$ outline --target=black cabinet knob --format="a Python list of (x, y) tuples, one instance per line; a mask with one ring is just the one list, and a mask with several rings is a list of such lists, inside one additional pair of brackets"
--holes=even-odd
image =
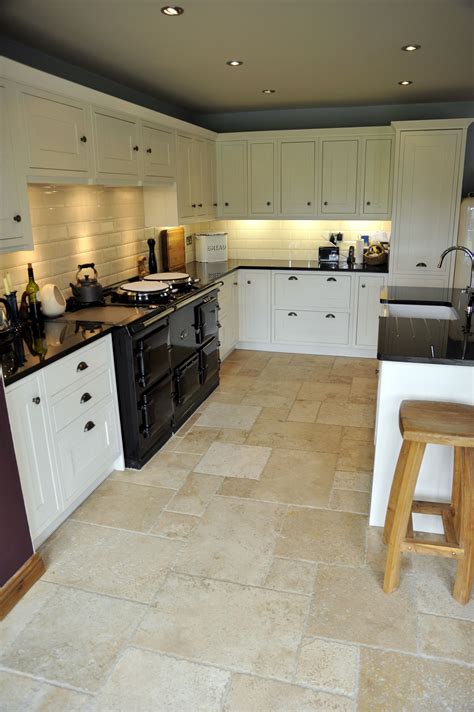
[(82, 137), (81, 135), (80, 141), (83, 143), (87, 143), (87, 138), (84, 134)]
[(39, 405), (41, 401), (40, 397), (33, 397), (32, 400), (33, 403), (37, 405)]
[(312, 202), (311, 204), (311, 201), (307, 201), (307, 206), (311, 206)]
[(199, 202), (198, 207), (202, 208), (204, 206), (202, 205), (204, 204), (200, 203)]
[(251, 284), (251, 280), (247, 280), (247, 284)]
[(371, 205), (371, 201), (368, 201), (367, 200), (366, 205), (370, 206)]
[(133, 147), (133, 150), (136, 152), (140, 151), (139, 150), (139, 146), (137, 145)]
[(196, 208), (196, 204), (192, 204), (192, 208)]
[(361, 284), (361, 288), (366, 288), (366, 284)]
[(269, 202), (268, 200), (266, 203), (267, 206), (270, 206), (271, 204), (270, 200)]
[(153, 149), (150, 148), (146, 149), (146, 153), (149, 154), (153, 153), (152, 152), (152, 150)]
[(76, 371), (78, 372), (86, 370), (88, 368), (88, 364), (86, 362), (82, 361), (78, 364)]
[(224, 204), (226, 207), (230, 205), (228, 204), (230, 203), (226, 202)]
[(324, 203), (323, 203), (326, 207), (328, 205), (328, 201), (324, 201)]
[(13, 218), (14, 221), (18, 223), (20, 223), (22, 219), (21, 216), (22, 215), (16, 214)]
[(217, 203), (215, 203), (217, 202), (213, 203), (213, 207), (217, 207)]

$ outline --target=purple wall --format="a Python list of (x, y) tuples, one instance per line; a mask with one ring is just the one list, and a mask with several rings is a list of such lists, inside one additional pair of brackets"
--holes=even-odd
[(34, 553), (29, 531), (19, 476), (8, 417), (3, 383), (0, 376), (0, 586), (4, 585), (15, 573)]

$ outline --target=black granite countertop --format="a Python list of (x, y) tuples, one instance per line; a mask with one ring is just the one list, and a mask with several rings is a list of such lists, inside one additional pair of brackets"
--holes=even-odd
[(379, 332), (377, 357), (381, 360), (467, 366), (474, 366), (474, 331), (468, 320), (465, 310), (468, 300), (468, 295), (460, 290), (451, 288), (395, 287), (390, 286), (383, 289), (381, 293), (381, 302), (387, 305), (393, 304), (406, 305), (434, 305), (454, 308), (454, 319), (440, 319), (393, 316), (383, 316), (379, 318)]

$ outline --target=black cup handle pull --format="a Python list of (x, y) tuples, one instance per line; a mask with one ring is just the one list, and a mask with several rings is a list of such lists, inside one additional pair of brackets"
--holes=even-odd
[(91, 393), (85, 392), (82, 396), (80, 400), (81, 405), (82, 404), (86, 403), (92, 399)]
[(290, 312), (289, 311), (288, 316), (293, 317), (297, 317), (297, 313), (295, 312)]
[(95, 424), (93, 421), (89, 421), (85, 424), (84, 428), (84, 432), (88, 432), (95, 428)]
[(86, 370), (89, 366), (88, 365), (85, 361), (81, 361), (77, 366), (77, 367), (76, 371), (79, 372)]
[(327, 282), (336, 282), (337, 280), (336, 278), (332, 277), (328, 277), (327, 280)]
[(422, 267), (426, 268), (427, 266), (428, 265), (424, 262), (420, 262), (416, 264), (416, 267)]
[(328, 314), (326, 314), (325, 318), (329, 318), (334, 319), (336, 318), (334, 314), (330, 313)]
[(297, 281), (298, 279), (299, 278), (293, 275), (288, 278), (289, 281)]

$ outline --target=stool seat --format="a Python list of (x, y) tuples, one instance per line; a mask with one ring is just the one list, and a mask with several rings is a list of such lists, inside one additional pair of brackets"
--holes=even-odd
[(400, 405), (400, 430), (404, 440), (435, 444), (474, 448), (474, 406), (462, 404), (432, 401), (405, 400)]
[[(401, 403), (399, 415), (400, 429), (403, 440), (393, 479), (384, 526), (384, 540), (388, 547), (383, 589), (387, 594), (398, 588), (402, 552), (448, 557), (457, 560), (457, 568), (453, 592), (453, 596), (461, 605), (469, 602), (474, 575), (474, 406), (452, 403), (406, 400)], [(454, 467), (451, 499), (449, 503), (415, 500), (414, 493), (425, 450), (427, 444), (454, 446)], [(418, 538), (413, 534), (413, 513), (420, 514), (434, 514), (441, 517), (446, 540)]]

